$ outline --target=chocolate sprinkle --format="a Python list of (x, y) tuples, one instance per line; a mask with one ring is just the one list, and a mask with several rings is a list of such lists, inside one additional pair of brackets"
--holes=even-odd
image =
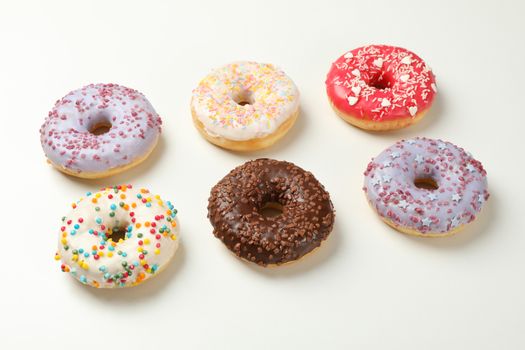
[[(208, 207), (208, 217), (214, 228), (214, 235), (239, 257), (263, 266), (277, 265), (296, 260), (318, 247), (328, 236), (333, 228), (335, 213), (329, 194), (312, 174), (289, 162), (266, 159), (257, 159), (246, 163), (234, 169), (211, 189)], [(282, 205), (282, 213), (275, 217), (263, 216), (260, 211), (266, 203), (274, 202)]]

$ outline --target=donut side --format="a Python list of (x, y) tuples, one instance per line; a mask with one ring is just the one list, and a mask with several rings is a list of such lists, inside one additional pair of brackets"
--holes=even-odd
[(410, 126), (419, 122), (426, 114), (428, 110), (424, 110), (418, 113), (412, 117), (408, 114), (401, 118), (395, 120), (381, 121), (375, 121), (369, 117), (361, 118), (351, 114), (343, 112), (336, 107), (331, 101), (330, 103), (332, 108), (337, 115), (345, 121), (350, 124), (361, 129), (371, 131), (376, 131), (380, 132), (401, 129)]
[(241, 140), (241, 141), (229, 139), (218, 135), (214, 135), (207, 131), (204, 125), (197, 117), (193, 109), (192, 110), (192, 118), (195, 126), (201, 135), (203, 137), (209, 142), (217, 146), (234, 151), (246, 152), (264, 149), (270, 147), (286, 135), (286, 134), (292, 127), (295, 123), (299, 115), (299, 109), (292, 113), (289, 118), (284, 121), (278, 128), (276, 131), (269, 135), (261, 138), (256, 138), (248, 140)]
[(54, 168), (67, 175), (85, 179), (99, 179), (109, 177), (123, 172), (135, 167), (139, 165), (147, 159), (151, 154), (154, 150), (160, 138), (160, 134), (153, 143), (149, 151), (148, 151), (141, 157), (136, 158), (135, 160), (125, 165), (112, 168), (105, 171), (97, 172), (92, 172), (76, 170), (71, 169), (55, 163), (49, 159), (46, 161), (54, 167)]

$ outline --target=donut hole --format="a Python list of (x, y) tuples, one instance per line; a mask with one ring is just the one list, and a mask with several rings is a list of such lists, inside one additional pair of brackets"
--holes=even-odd
[(392, 80), (389, 75), (385, 74), (379, 74), (371, 77), (370, 81), (368, 83), (369, 86), (374, 88), (378, 90), (384, 90), (392, 87), (393, 83)]
[(438, 189), (439, 187), (436, 181), (431, 177), (419, 177), (414, 180), (414, 183), (415, 187), (422, 189), (433, 191)]
[(126, 235), (128, 231), (129, 223), (125, 222), (117, 222), (117, 224), (106, 234), (107, 238), (107, 240), (111, 239), (112, 241), (117, 243), (121, 240), (125, 240), (126, 239)]
[(236, 103), (241, 106), (250, 105), (254, 103), (253, 95), (250, 91), (246, 90), (243, 90), (238, 93), (233, 95), (232, 97), (235, 102)]
[(267, 218), (273, 218), (279, 216), (283, 213), (283, 205), (277, 202), (273, 201), (269, 201), (265, 203), (264, 203), (262, 207), (259, 210), (259, 214)]
[(96, 122), (92, 123), (88, 130), (91, 134), (96, 135), (96, 136), (105, 134), (109, 132), (112, 127), (112, 123), (110, 121), (107, 117), (101, 117)]

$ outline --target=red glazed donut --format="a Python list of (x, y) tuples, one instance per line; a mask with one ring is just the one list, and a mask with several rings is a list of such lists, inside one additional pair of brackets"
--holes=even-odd
[(371, 45), (352, 50), (346, 53), (333, 63), (326, 80), (326, 88), (329, 99), (336, 113), (346, 121), (360, 128), (370, 130), (390, 130), (402, 128), (419, 121), (430, 107), (434, 99), (436, 91), (435, 78), (431, 70), (419, 56), (403, 48), (384, 45)]

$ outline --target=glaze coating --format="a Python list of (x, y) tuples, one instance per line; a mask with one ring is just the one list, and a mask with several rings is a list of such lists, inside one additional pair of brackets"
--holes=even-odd
[[(321, 245), (321, 242), (327, 238), (333, 227), (335, 216), (334, 209), (328, 193), (312, 174), (289, 162), (266, 159), (258, 159), (246, 163), (234, 169), (212, 188), (208, 207), (208, 216), (214, 228), (214, 235), (239, 257), (263, 266), (283, 264), (300, 258)], [(282, 213), (274, 218), (262, 215), (260, 211), (266, 203), (277, 203), (282, 206)]]
[[(370, 162), (365, 172), (364, 190), (370, 204), (384, 220), (396, 227), (407, 229), (425, 235), (445, 235), (473, 221), (489, 197), (487, 186), (486, 172), (481, 163), (461, 148), (449, 142), (425, 138), (417, 138), (408, 140), (402, 140), (387, 148)], [(435, 189), (420, 188), (415, 185), (419, 180), (434, 183)]]

